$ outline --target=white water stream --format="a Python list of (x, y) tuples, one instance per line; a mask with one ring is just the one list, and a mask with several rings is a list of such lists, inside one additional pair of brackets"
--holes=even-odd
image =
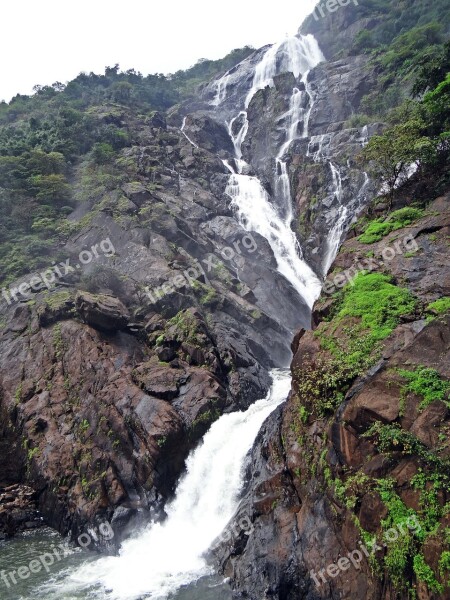
[[(228, 130), (234, 145), (236, 170), (226, 160), (224, 163), (231, 173), (226, 192), (230, 197), (241, 225), (248, 231), (255, 231), (268, 240), (274, 254), (279, 272), (289, 281), (299, 294), (311, 306), (320, 294), (321, 281), (303, 259), (301, 249), (291, 225), (293, 214), (291, 192), (287, 166), (283, 158), (294, 140), (307, 134), (309, 116), (311, 112), (313, 97), (307, 86), (307, 82), (309, 70), (325, 59), (314, 37), (309, 35), (290, 38), (269, 48), (255, 68), (252, 86), (245, 99), (245, 109), (247, 109), (253, 97), (260, 89), (274, 85), (273, 78), (279, 73), (292, 72), (297, 79), (301, 75), (305, 88), (304, 92), (294, 87), (290, 101), (289, 109), (285, 116), (285, 141), (280, 148), (276, 158), (277, 172), (275, 189), (278, 201), (276, 207), (270, 200), (269, 196), (257, 177), (248, 175), (248, 165), (242, 158), (242, 145), (247, 135), (249, 126), (246, 110), (241, 110), (237, 116), (228, 123)], [(303, 108), (305, 93), (309, 98), (309, 109)], [(234, 126), (238, 119), (241, 125), (236, 133)], [(301, 124), (303, 129), (302, 136), (298, 135)]]
[(186, 121), (187, 117), (184, 117), (183, 120), (182, 125), (180, 129), (181, 132), (188, 141), (192, 146), (198, 149), (199, 147), (185, 132)]
[(111, 600), (133, 600), (140, 598), (163, 599), (185, 586), (212, 572), (203, 556), (224, 529), (236, 510), (242, 486), (247, 455), (263, 422), (277, 406), (287, 398), (291, 384), (289, 371), (273, 370), (273, 384), (267, 397), (254, 403), (247, 411), (224, 415), (212, 425), (200, 445), (187, 459), (186, 474), (179, 483), (174, 501), (166, 509), (168, 516), (164, 523), (151, 525), (136, 538), (125, 541), (118, 557), (108, 557), (86, 564), (61, 581), (44, 586), (39, 591), (40, 597), (52, 600), (63, 598), (80, 597), (79, 592), (86, 589), (87, 598), (107, 598)]

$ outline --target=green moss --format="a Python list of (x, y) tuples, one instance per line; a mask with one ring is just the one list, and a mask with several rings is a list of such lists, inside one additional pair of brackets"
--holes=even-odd
[(420, 458), (434, 470), (439, 469), (450, 469), (450, 460), (441, 458), (426, 446), (414, 435), (409, 432), (402, 429), (399, 423), (387, 424), (377, 421), (362, 436), (371, 438), (379, 452), (385, 453), (396, 452), (401, 452), (407, 456), (415, 455)]
[(170, 335), (175, 335), (176, 340), (182, 343), (184, 342), (196, 347), (202, 347), (202, 342), (200, 338), (199, 323), (194, 315), (188, 310), (183, 310), (179, 312), (167, 322), (166, 331), (174, 326), (175, 331), (172, 330)]
[(363, 326), (370, 330), (371, 337), (375, 340), (384, 340), (398, 324), (401, 316), (411, 313), (415, 307), (416, 303), (410, 292), (393, 284), (389, 276), (378, 273), (368, 273), (362, 272), (357, 275), (350, 284), (346, 286), (337, 319), (341, 319), (346, 316), (360, 318)]
[(444, 590), (443, 586), (438, 582), (434, 573), (430, 566), (426, 563), (425, 558), (422, 554), (418, 554), (414, 557), (413, 564), (414, 571), (418, 580), (424, 582), (427, 586), (430, 591), (438, 593), (442, 593)]
[(16, 405), (20, 404), (22, 397), (23, 385), (22, 381), (17, 388), (14, 395), (14, 398)]
[(409, 393), (414, 393), (422, 398), (419, 408), (422, 410), (434, 401), (439, 400), (444, 402), (449, 409), (450, 403), (448, 399), (448, 395), (450, 391), (450, 382), (443, 379), (437, 371), (433, 369), (421, 366), (414, 371), (399, 369), (397, 371), (401, 377), (407, 380), (407, 384), (402, 387), (401, 394), (403, 397)]
[[(334, 315), (328, 323), (323, 323), (313, 334), (320, 339), (321, 348), (327, 352), (315, 357), (313, 366), (303, 365), (301, 372), (296, 373), (296, 385), (301, 402), (309, 403), (317, 415), (323, 416), (328, 412), (334, 410), (343, 400), (347, 391), (355, 378), (364, 373), (379, 359), (382, 341), (389, 335), (399, 322), (401, 316), (409, 313), (415, 308), (415, 301), (409, 291), (392, 284), (390, 278), (382, 274), (362, 272), (344, 288), (336, 304)], [(339, 336), (335, 333), (339, 327)]]
[(35, 457), (39, 455), (39, 448), (36, 447), (32, 449), (29, 449), (27, 453), (27, 457), (28, 461), (30, 461)]
[(450, 297), (446, 296), (439, 299), (432, 303), (427, 306), (426, 311), (427, 312), (433, 313), (438, 315), (442, 315), (450, 311)]
[(162, 436), (162, 437), (157, 439), (157, 444), (159, 448), (161, 448), (165, 445), (167, 441), (167, 437), (166, 436)]
[(448, 574), (450, 571), (450, 551), (444, 551), (441, 555), (439, 562), (439, 572), (441, 576), (445, 581), (447, 585), (450, 583), (450, 578), (449, 580)]
[(59, 323), (54, 326), (53, 331), (53, 341), (55, 349), (55, 355), (57, 359), (61, 359), (64, 349), (64, 344), (62, 336), (61, 324)]
[(207, 305), (213, 303), (217, 298), (217, 294), (213, 287), (205, 286), (207, 288), (205, 293), (201, 296), (200, 301), (202, 305)]
[(89, 421), (86, 419), (85, 419), (80, 423), (79, 428), (80, 431), (83, 435), (89, 429), (90, 425)]
[(309, 416), (309, 412), (306, 408), (305, 406), (301, 405), (299, 408), (299, 416), (302, 423), (306, 424), (308, 421)]
[[(205, 430), (220, 417), (220, 411), (216, 408), (213, 407), (200, 415), (193, 421), (190, 428), (189, 437), (197, 437), (198, 434)], [(215, 402), (213, 399), (213, 405)]]
[[(441, 593), (444, 587), (438, 582), (432, 569), (425, 563), (423, 555), (424, 544), (430, 535), (436, 536), (439, 526), (439, 521), (445, 513), (446, 509), (439, 504), (438, 495), (443, 488), (448, 489), (448, 477), (436, 473), (431, 476), (420, 471), (412, 480), (413, 488), (421, 490), (420, 506), (418, 512), (407, 507), (394, 489), (395, 481), (391, 479), (382, 479), (377, 481), (377, 488), (381, 498), (387, 509), (387, 516), (381, 523), (386, 549), (386, 554), (384, 558), (384, 565), (395, 587), (399, 590), (407, 586), (412, 593), (413, 588), (408, 582), (411, 566), (418, 580), (426, 584), (429, 590)], [(397, 538), (391, 542), (391, 537), (388, 533), (389, 529), (397, 530)]]
[(371, 244), (381, 240), (384, 237), (393, 231), (400, 229), (409, 225), (423, 216), (424, 211), (421, 209), (410, 207), (405, 207), (391, 213), (388, 218), (382, 217), (370, 222), (366, 227), (364, 232), (357, 239), (362, 243), (367, 244)]
[(45, 304), (53, 310), (57, 310), (63, 306), (67, 302), (71, 299), (71, 294), (67, 291), (63, 291), (59, 292), (51, 294), (45, 298)]

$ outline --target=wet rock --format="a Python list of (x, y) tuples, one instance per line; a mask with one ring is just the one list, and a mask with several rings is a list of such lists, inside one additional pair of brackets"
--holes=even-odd
[(17, 485), (15, 484), (4, 487), (0, 487), (0, 538), (5, 539), (13, 536), (17, 533), (44, 526), (44, 522), (37, 508), (37, 494), (32, 488), (25, 485)]
[(114, 331), (126, 328), (129, 320), (129, 312), (120, 300), (111, 296), (90, 294), (86, 292), (79, 292), (76, 298), (75, 305), (77, 312), (84, 321), (93, 327), (106, 331)]

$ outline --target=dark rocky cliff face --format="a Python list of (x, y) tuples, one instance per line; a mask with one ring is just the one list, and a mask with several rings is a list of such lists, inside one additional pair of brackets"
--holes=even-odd
[[(424, 182), (407, 186), (393, 208), (401, 208), (414, 198), (430, 202), (423, 218), (369, 246), (354, 237), (363, 231), (362, 224), (349, 234), (325, 281), (325, 290), (313, 311), (313, 331), (300, 331), (293, 342), (293, 388), (287, 403), (268, 418), (254, 446), (245, 494), (230, 530), (244, 517), (255, 525), (250, 535), (239, 533), (211, 557), (231, 582), (237, 598), (286, 600), (330, 598), (367, 599), (447, 598), (449, 591), (443, 559), (448, 551), (449, 452), (448, 441), (448, 400), (449, 358), (448, 313), (426, 308), (438, 298), (448, 297), (450, 284), (446, 242), (449, 224), (449, 193), (432, 200)], [(320, 272), (327, 249), (324, 235), (336, 218), (336, 201), (330, 164), (339, 165), (344, 199), (353, 217), (377, 189), (367, 184), (354, 157), (367, 138), (382, 131), (382, 124), (374, 122), (361, 129), (350, 128), (347, 121), (359, 108), (362, 97), (376, 85), (377, 74), (365, 58), (354, 51), (355, 36), (364, 29), (374, 29), (384, 18), (365, 15), (368, 3), (362, 2), (362, 13), (349, 7), (321, 20), (307, 19), (300, 32), (315, 34), (328, 61), (313, 69), (308, 80), (315, 96), (309, 127), (310, 139), (293, 142), (290, 152), (290, 174), (300, 218), (297, 231), (309, 261)], [(397, 321), (375, 350), (365, 338), (370, 334), (360, 329), (361, 317), (342, 317), (342, 284), (364, 269), (402, 293), (412, 294), (409, 315)], [(265, 125), (252, 130), (245, 148), (270, 190), (272, 169), (264, 162), (262, 147), (270, 147), (274, 134), (268, 135), (288, 76), (278, 78), (275, 87), (258, 93), (249, 108), (249, 120), (258, 119)], [(427, 384), (408, 386), (407, 381), (417, 381), (424, 376), (440, 382), (426, 401), (423, 394)], [(393, 296), (382, 309), (385, 320), (395, 302)], [(383, 214), (386, 204), (370, 210), (371, 217)], [(413, 242), (414, 249), (399, 246), (405, 239)], [(381, 300), (371, 297), (364, 311)]]
[[(308, 325), (311, 311), (278, 273), (267, 241), (256, 234), (249, 236), (235, 221), (223, 192), (227, 181), (221, 161), (211, 152), (193, 147), (180, 131), (168, 127), (161, 116), (147, 123), (137, 122), (124, 112), (120, 117), (136, 130), (137, 143), (122, 156), (134, 173), (134, 180), (102, 198), (99, 203), (81, 206), (70, 218), (78, 230), (61, 251), (75, 267), (52, 288), (33, 294), (30, 300), (19, 295), (20, 302), (3, 302), (4, 321), (0, 339), (0, 353), (4, 451), (0, 479), (3, 485), (26, 481), (37, 490), (37, 503), (48, 523), (63, 532), (77, 532), (86, 522), (100, 516), (113, 519), (118, 509), (131, 515), (160, 512), (166, 498), (172, 493), (188, 452), (222, 412), (244, 408), (265, 394), (269, 386), (268, 368), (287, 364), (290, 356), (289, 341), (295, 328)], [(114, 246), (114, 255), (101, 255), (80, 271), (75, 268), (79, 253), (106, 239)], [(217, 145), (217, 124), (201, 121), (203, 138)], [(177, 285), (159, 288), (180, 275)], [(289, 309), (289, 299), (299, 308), (294, 314)]]
[[(439, 573), (439, 559), (448, 546), (444, 533), (449, 524), (448, 503), (449, 412), (448, 401), (435, 390), (427, 403), (418, 391), (408, 392), (403, 372), (431, 374), (445, 387), (450, 375), (450, 345), (448, 315), (423, 311), (435, 299), (450, 294), (449, 264), (444, 255), (450, 220), (448, 195), (432, 202), (427, 217), (371, 246), (371, 274), (390, 275), (397, 286), (408, 286), (416, 299), (415, 312), (393, 329), (361, 375), (344, 386), (347, 375), (342, 369), (343, 355), (337, 360), (323, 342), (332, 333), (333, 344), (349, 353), (361, 342), (348, 336), (358, 321), (351, 316), (339, 321), (335, 306), (340, 299), (324, 294), (315, 308), (313, 331), (303, 332), (294, 340), (293, 387), (288, 402), (268, 419), (253, 449), (247, 490), (235, 520), (245, 517), (252, 520), (254, 528), (249, 536), (241, 535), (220, 550), (215, 557), (239, 593), (236, 597), (286, 599), (350, 598), (377, 599), (409, 598), (413, 590), (419, 598), (447, 598), (444, 575), (432, 592), (408, 570), (414, 556), (423, 556), (435, 572)], [(358, 271), (358, 263), (367, 265), (367, 246), (353, 237), (345, 242), (324, 287), (332, 287), (345, 270)], [(392, 256), (384, 251), (405, 238), (416, 241), (416, 251)], [(327, 569), (356, 550), (354, 563), (327, 574)], [(339, 389), (348, 389), (335, 404), (328, 402)], [(436, 483), (435, 487), (422, 481), (424, 475)], [(367, 558), (361, 550), (362, 543), (369, 552)], [(372, 553), (371, 539), (378, 548)]]

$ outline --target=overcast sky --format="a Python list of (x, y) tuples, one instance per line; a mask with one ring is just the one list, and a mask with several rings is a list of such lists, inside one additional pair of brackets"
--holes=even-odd
[(80, 0), (70, 3), (61, 0), (17, 0), (5, 2), (2, 8), (2, 29), (0, 37), (0, 98), (9, 101), (16, 93), (29, 94), (35, 84), (49, 85), (56, 81), (66, 82), (77, 76), (81, 71), (103, 73), (104, 67), (118, 63), (123, 70), (134, 68), (144, 74), (157, 72), (168, 73), (191, 66), (200, 58), (220, 58), (231, 50), (248, 44), (257, 47), (280, 40), (287, 34), (293, 35), (307, 14), (311, 12), (317, 0), (275, 0), (268, 2), (257, 0), (226, 0), (222, 2), (207, 0)]

